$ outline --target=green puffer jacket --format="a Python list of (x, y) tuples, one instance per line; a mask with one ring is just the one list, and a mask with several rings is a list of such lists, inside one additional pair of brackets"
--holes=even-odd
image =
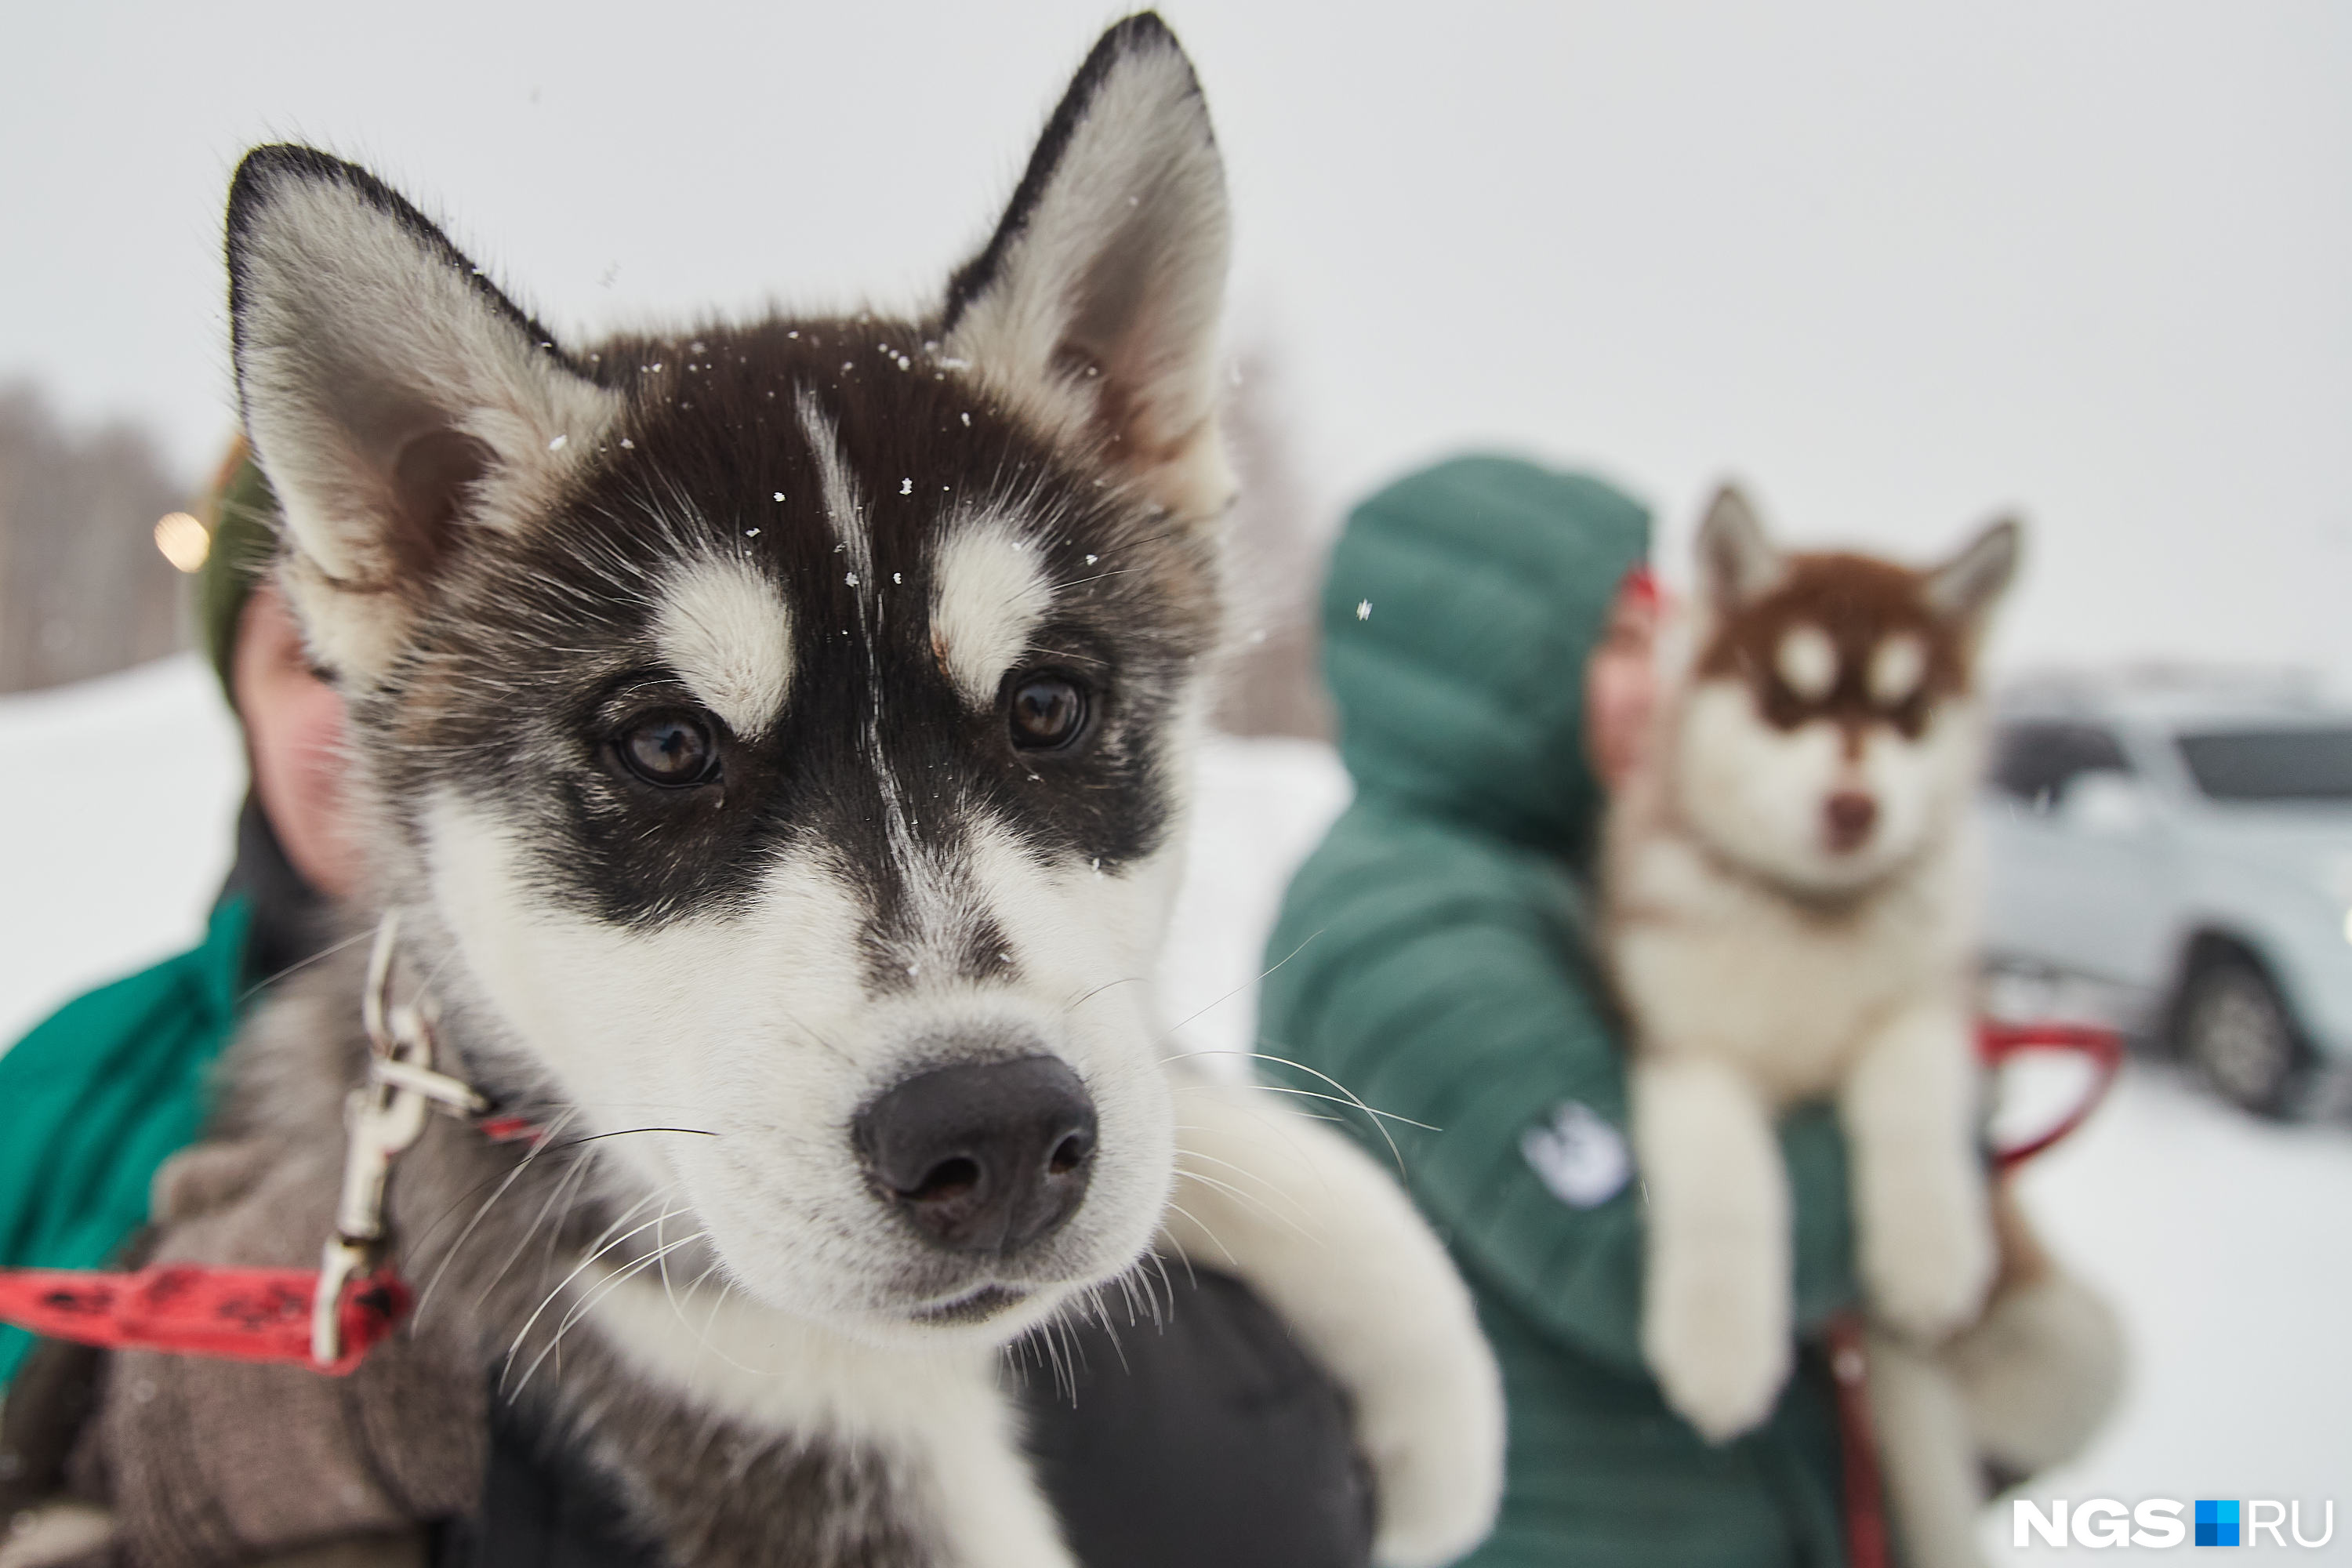
[[(102, 1268), (149, 1216), (149, 1187), (161, 1163), (195, 1139), (206, 1111), (206, 1076), (233, 1033), (245, 992), (244, 971), (250, 921), (247, 899), (230, 896), (215, 906), (204, 942), (194, 949), (72, 1000), (0, 1056), (0, 1267)], [(21, 1329), (0, 1324), (0, 1394), (4, 1393), (34, 1341)]]
[[(1411, 1189), (1469, 1279), (1505, 1373), (1509, 1407), (1508, 1490), (1497, 1531), (1468, 1561), (1480, 1568), (1837, 1564), (1842, 1559), (1837, 1423), (1823, 1357), (1811, 1348), (1768, 1425), (1714, 1448), (1664, 1405), (1639, 1352), (1643, 1209), (1624, 1150), (1626, 1084), (1620, 1042), (1585, 947), (1586, 888), (1601, 797), (1581, 748), (1582, 670), (1619, 582), (1647, 555), (1648, 519), (1636, 504), (1600, 482), (1496, 458), (1464, 458), (1407, 478), (1360, 506), (1337, 549), (1324, 595), (1328, 666), (1357, 799), (1294, 879), (1269, 948), (1260, 1048), (1335, 1078), (1375, 1108), (1441, 1131), (1391, 1124)], [(1797, 1309), (1807, 1331), (1853, 1297), (1843, 1143), (1826, 1111), (1806, 1110), (1782, 1129), (1796, 1204)], [(1354, 1129), (1386, 1161), (1387, 1142), (1367, 1125)]]

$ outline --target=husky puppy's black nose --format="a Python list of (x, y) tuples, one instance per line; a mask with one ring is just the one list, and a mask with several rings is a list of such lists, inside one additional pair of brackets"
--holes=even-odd
[(1830, 849), (1839, 853), (1850, 852), (1860, 847), (1869, 836), (1878, 816), (1877, 803), (1870, 795), (1855, 791), (1840, 791), (1830, 795), (1824, 805), (1825, 835)]
[(1005, 1062), (960, 1065), (926, 1071), (904, 1080), (869, 1103), (854, 1120), (853, 1137), (880, 1189), (929, 1239), (952, 1251), (1010, 1254), (1047, 1235), (1067, 1219), (1087, 1191), (1097, 1139), (1097, 1116), (1082, 1082), (1055, 1057), (1035, 1056)]

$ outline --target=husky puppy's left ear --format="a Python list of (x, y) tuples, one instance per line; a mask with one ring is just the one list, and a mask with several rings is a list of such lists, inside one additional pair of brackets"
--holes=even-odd
[(1928, 572), (1924, 592), (1927, 604), (1935, 612), (1959, 626), (1971, 646), (1980, 636), (1991, 609), (2013, 580), (2021, 552), (2021, 526), (2014, 518), (2002, 518), (1987, 525), (1948, 562)]
[(1752, 504), (1737, 486), (1727, 482), (1718, 489), (1699, 528), (1697, 546), (1702, 579), (1710, 600), (1719, 608), (1730, 608), (1762, 595), (1780, 580), (1785, 568), (1782, 556), (1768, 537)]
[(1229, 253), (1229, 218), (1222, 163), (1194, 72), (1176, 39), (1157, 16), (1144, 12), (1114, 26), (1096, 45), (1055, 110), (991, 241), (950, 280), (943, 318), (946, 353), (966, 361), (992, 389), (1055, 436), (1089, 442), (1152, 499), (1188, 521), (1215, 518), (1234, 489), (1217, 431), (1217, 342)]
[(381, 675), (397, 653), (414, 616), (476, 530), (516, 530), (549, 501), (618, 409), (617, 396), (574, 370), (539, 325), (495, 289), (426, 217), (365, 171), (306, 147), (278, 145), (249, 152), (234, 176), (226, 224), (234, 355), (247, 432), (285, 516), (279, 573), (316, 656), (339, 675), (366, 682)]

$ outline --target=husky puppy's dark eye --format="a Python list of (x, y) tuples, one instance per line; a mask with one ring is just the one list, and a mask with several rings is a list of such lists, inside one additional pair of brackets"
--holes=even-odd
[(1054, 750), (1069, 745), (1085, 728), (1088, 709), (1085, 689), (1067, 676), (1051, 672), (1034, 672), (1016, 677), (1010, 687), (1009, 724), (1012, 744), (1023, 750)]
[(709, 725), (689, 713), (668, 711), (647, 715), (627, 725), (614, 738), (614, 751), (625, 767), (638, 779), (658, 787), (681, 788), (710, 782), (718, 773), (719, 749)]

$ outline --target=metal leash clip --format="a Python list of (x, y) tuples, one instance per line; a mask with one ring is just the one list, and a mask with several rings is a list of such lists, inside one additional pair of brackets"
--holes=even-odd
[(333, 1233), (324, 1245), (311, 1313), (310, 1354), (319, 1368), (331, 1368), (342, 1359), (341, 1301), (348, 1285), (369, 1269), (383, 1240), (383, 1202), (393, 1161), (420, 1138), (429, 1109), (468, 1120), (485, 1113), (488, 1105), (467, 1083), (437, 1070), (431, 1019), (418, 1003), (394, 1003), (390, 995), (396, 949), (397, 915), (387, 912), (376, 934), (362, 998), (362, 1017), (370, 1046), (367, 1081), (346, 1100), (347, 1154)]

